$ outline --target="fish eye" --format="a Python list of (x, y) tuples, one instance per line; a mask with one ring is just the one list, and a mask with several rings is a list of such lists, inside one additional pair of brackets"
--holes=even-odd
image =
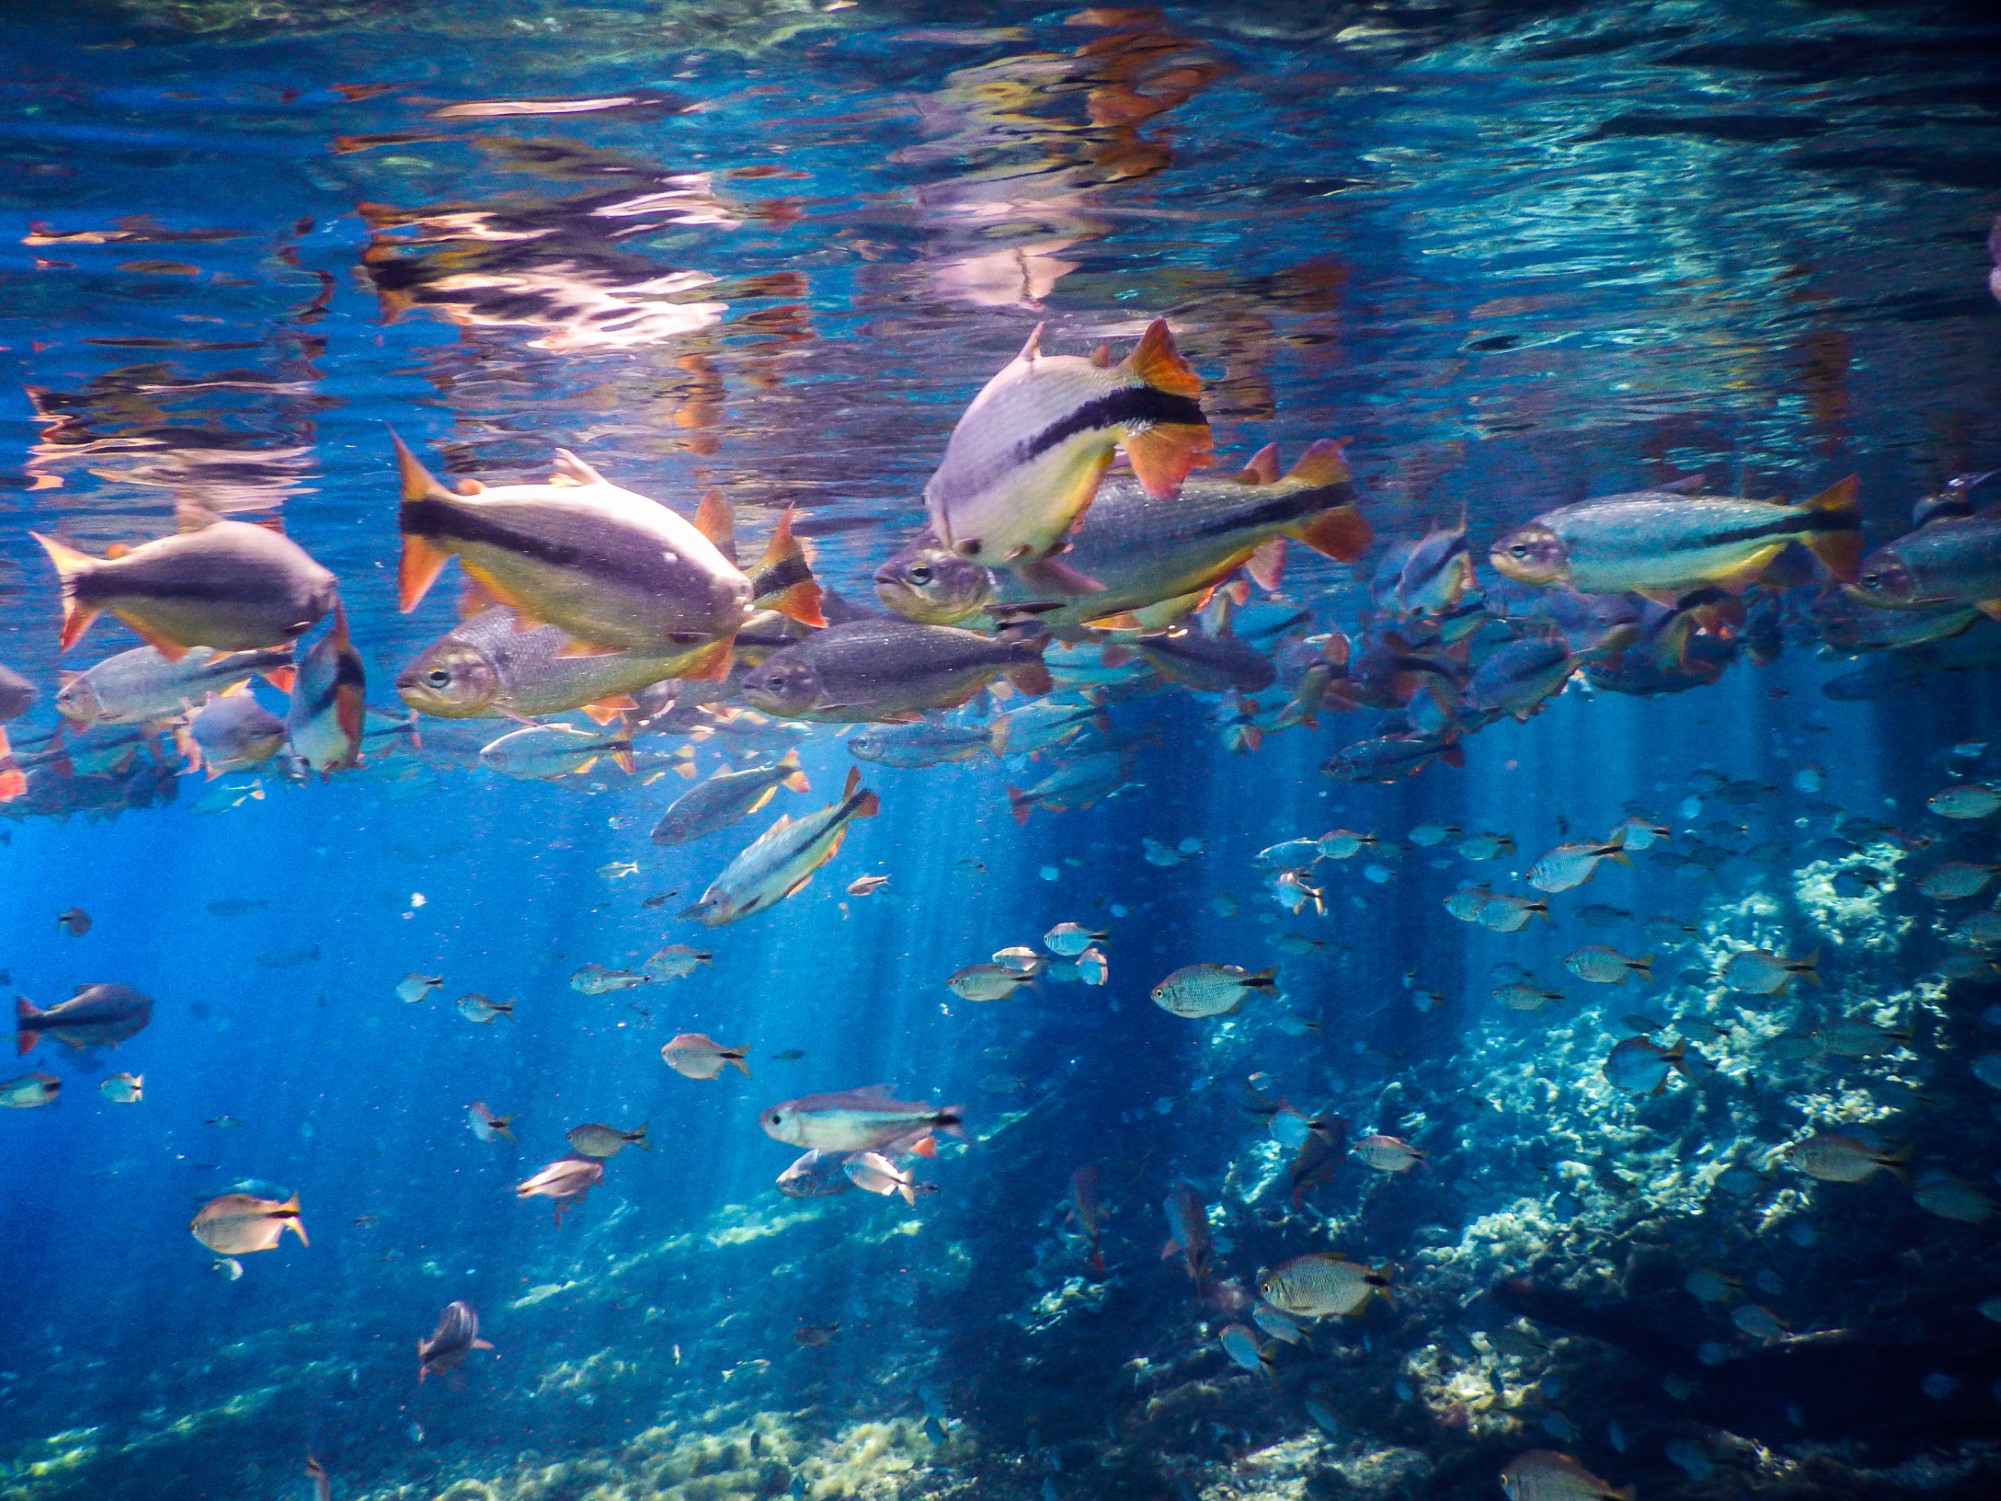
[(450, 673), (442, 668), (434, 668), (426, 674), (425, 681), (434, 687), (441, 688), (448, 686), (450, 681)]
[(1518, 559), (1524, 559), (1530, 554), (1530, 549), (1527, 544), (1518, 542), (1508, 549), (1510, 555)]
[(929, 583), (933, 576), (932, 571), (927, 565), (915, 565), (909, 571), (908, 577), (912, 583), (922, 586)]
[(1873, 571), (1862, 575), (1860, 582), (1863, 587), (1873, 589), (1882, 587), (1882, 574)]

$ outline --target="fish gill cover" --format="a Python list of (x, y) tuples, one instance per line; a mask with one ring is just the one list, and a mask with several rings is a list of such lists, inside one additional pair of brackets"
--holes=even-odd
[(104, 0), (7, 13), (0, 331), (16, 395), (0, 409), (0, 961), (17, 1049), (0, 1087), (0, 1500), (642, 1501), (1726, 1497), (1990, 1497), (2001, 1490), (2001, 719), (2001, 272), (2000, 27), (1978, 6), (1615, 5), (963, 8), (848, 0), (463, 6)]

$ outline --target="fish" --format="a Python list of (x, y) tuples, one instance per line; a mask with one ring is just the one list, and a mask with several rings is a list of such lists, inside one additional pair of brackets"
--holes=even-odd
[(1259, 1296), (1282, 1312), (1301, 1318), (1360, 1315), (1377, 1296), (1387, 1301), (1391, 1282), (1387, 1266), (1367, 1266), (1329, 1252), (1314, 1252), (1289, 1259), (1264, 1272), (1258, 1283)]
[(886, 887), (890, 878), (885, 874), (864, 874), (849, 882), (845, 890), (848, 895), (858, 897), (867, 897)]
[(583, 994), (594, 995), (610, 994), (649, 983), (650, 977), (644, 974), (621, 970), (612, 970), (600, 964), (588, 963), (578, 968), (570, 978), (571, 988)]
[(1625, 854), (1626, 837), (1624, 829), (1616, 829), (1604, 842), (1564, 843), (1549, 851), (1533, 864), (1527, 874), (1528, 883), (1540, 890), (1552, 893), (1573, 889), (1589, 881), (1603, 861), (1630, 865), (1630, 858)]
[(1508, 1501), (1633, 1501), (1635, 1493), (1631, 1487), (1618, 1488), (1592, 1474), (1569, 1455), (1550, 1450), (1535, 1449), (1516, 1456), (1501, 1472), (1500, 1482)]
[(1939, 816), (1958, 821), (1979, 821), (1992, 817), (2001, 810), (2001, 789), (1982, 782), (1965, 782), (1951, 786), (1931, 795), (1927, 800), (1927, 807)]
[(1644, 1036), (1627, 1037), (1615, 1045), (1602, 1068), (1603, 1075), (1616, 1088), (1629, 1093), (1658, 1095), (1665, 1091), (1668, 1076), (1671, 1071), (1687, 1076), (1689, 1072), (1685, 1059), (1685, 1044), (1677, 1040), (1672, 1048), (1663, 1048)]
[(1744, 994), (1771, 995), (1781, 993), (1798, 977), (1818, 986), (1818, 948), (1802, 959), (1783, 958), (1761, 949), (1739, 951), (1726, 960), (1719, 971), (1719, 979), (1730, 989)]
[(1260, 1300), (1252, 1308), (1252, 1320), (1256, 1327), (1275, 1339), (1288, 1344), (1308, 1345), (1310, 1341), (1306, 1326), (1303, 1322)]
[(948, 977), (946, 983), (951, 990), (965, 1000), (976, 1002), (990, 1002), (1008, 999), (1019, 986), (1033, 982), (1035, 976), (1000, 963), (982, 963), (963, 967)]
[(560, 722), (529, 726), (509, 732), (486, 744), (478, 754), (481, 765), (515, 778), (551, 780), (588, 771), (602, 757), (609, 757), (620, 769), (630, 774), (634, 768), (631, 726), (587, 730)]
[[(1198, 400), (1201, 381), (1180, 357), (1164, 319), (1154, 320), (1125, 359), (1113, 367), (1106, 352), (1093, 359), (1042, 355), (1038, 324), (1014, 360), (986, 384), (958, 420), (940, 464), (923, 489), (932, 532), (954, 553), (989, 566), (1033, 565), (1051, 558), (1091, 504), (1116, 448), (1122, 446), (1139, 482), (1155, 501), (1173, 499), (1189, 472), (1205, 463), (1212, 451), (1208, 425)], [(1031, 572), (1031, 579), (1071, 582), (1083, 576), (1060, 567)]]
[(1607, 632), (1596, 644), (1576, 651), (1561, 637), (1523, 637), (1493, 650), (1481, 663), (1466, 684), (1463, 694), (1464, 706), (1477, 716), (1496, 718), (1505, 715), (1524, 722), (1542, 709), (1585, 664), (1624, 648), (1633, 639), (1630, 627), (1621, 626)]
[(712, 962), (714, 954), (685, 945), (676, 944), (666, 946), (656, 951), (641, 965), (641, 973), (648, 979), (654, 981), (668, 981), (685, 978), (701, 966)]
[(855, 1186), (882, 1196), (901, 1195), (908, 1205), (914, 1206), (918, 1193), (936, 1192), (936, 1185), (917, 1182), (908, 1171), (877, 1151), (859, 1151), (848, 1157), (843, 1166), (846, 1174)]
[(16, 1056), (25, 1054), (46, 1036), (74, 1048), (110, 1047), (128, 1039), (144, 1029), (152, 1019), (154, 1000), (129, 986), (113, 983), (80, 984), (69, 999), (41, 1011), (24, 997), (16, 997)]
[(108, 1077), (99, 1084), (99, 1091), (104, 1097), (116, 1103), (138, 1103), (143, 1099), (144, 1076), (121, 1072)]
[(323, 774), (354, 767), (360, 761), (365, 717), (365, 674), (363, 660), (350, 639), (344, 608), (336, 601), (330, 630), (299, 660), (286, 718), (287, 735), (293, 752), (309, 769)]
[(240, 1127), (244, 1124), (241, 1119), (226, 1114), (205, 1119), (203, 1124), (218, 1129), (234, 1129)]
[(1652, 953), (1635, 960), (1605, 945), (1586, 945), (1567, 954), (1563, 961), (1565, 968), (1580, 979), (1597, 984), (1623, 984), (1630, 975), (1638, 975), (1647, 980), (1652, 980)]
[(234, 1191), (209, 1200), (190, 1221), (190, 1233), (209, 1250), (220, 1256), (236, 1256), (275, 1249), (288, 1228), (304, 1246), (309, 1244), (301, 1217), (299, 1198), (296, 1192), (283, 1201)]
[(392, 432), (401, 483), (399, 608), (411, 612), (453, 555), (489, 601), (515, 610), (518, 624), (557, 626), (574, 638), (573, 655), (710, 647), (709, 658), (681, 676), (723, 675), (735, 636), (762, 602), (813, 626), (824, 624), (807, 559), (784, 515), (758, 568), (761, 583), (753, 583), (717, 545), (734, 537), (734, 524), (720, 491), (707, 492), (694, 523), (664, 505), (613, 484), (575, 454), (559, 448), (548, 484), (475, 487), (461, 495), (440, 485)]
[(98, 559), (84, 554), (50, 537), (31, 533), (50, 559), (61, 584), (63, 618), (58, 644), (65, 650), (74, 645), (101, 613), (119, 619), (170, 662), (201, 646), (228, 653), (280, 646), (304, 634), (333, 607), (337, 597), (337, 579), (294, 542), (269, 527), (222, 518), (196, 505), (176, 507), (177, 532)]
[(1245, 1369), (1270, 1375), (1275, 1362), (1268, 1347), (1260, 1341), (1255, 1331), (1239, 1322), (1227, 1325), (1219, 1332), (1218, 1341), (1227, 1357), (1235, 1364)]
[(1929, 611), (1949, 607), (1972, 606), (1991, 616), (2001, 614), (2001, 517), (1991, 510), (1965, 515), (1941, 515), (1863, 558), (1846, 588), (1848, 596), (1864, 604), (1897, 611)]
[(1454, 738), (1433, 735), (1391, 734), (1356, 742), (1336, 751), (1321, 763), (1322, 774), (1334, 780), (1354, 782), (1393, 782), (1419, 773), (1438, 760), (1455, 767), (1464, 766), (1464, 751)]
[(1070, 1207), (1066, 1215), (1066, 1223), (1073, 1224), (1083, 1237), (1088, 1248), (1088, 1265), (1095, 1276), (1105, 1275), (1106, 1264), (1101, 1245), (1101, 1234), (1105, 1216), (1098, 1194), (1098, 1170), (1094, 1164), (1084, 1164), (1073, 1172)]
[(475, 1350), (489, 1350), (494, 1347), (478, 1335), (478, 1315), (470, 1304), (456, 1299), (443, 1310), (433, 1334), (427, 1339), (418, 1340), (416, 1347), (419, 1364), (419, 1385), (429, 1374), (442, 1374), (456, 1368)]
[(254, 676), (262, 675), (276, 688), (289, 693), (295, 685), (294, 648), (291, 643), (242, 652), (220, 652), (205, 646), (194, 647), (172, 661), (150, 645), (114, 654), (79, 674), (64, 674), (56, 696), (56, 708), (65, 718), (86, 725), (135, 725), (164, 719), (193, 710), (212, 696)]
[(1473, 862), (1484, 862), (1515, 851), (1515, 842), (1510, 834), (1481, 831), (1466, 836), (1455, 845), (1455, 850), (1461, 857)]
[(845, 1170), (845, 1153), (814, 1148), (807, 1151), (778, 1176), (776, 1185), (780, 1192), (791, 1198), (809, 1198), (833, 1196), (850, 1191), (855, 1185)]
[(396, 984), (395, 993), (400, 1001), (410, 1004), (419, 1003), (428, 998), (431, 993), (443, 985), (444, 979), (440, 976), (427, 976), (414, 972), (405, 976)]
[(793, 1340), (802, 1347), (817, 1348), (826, 1346), (838, 1333), (841, 1326), (837, 1323), (825, 1325), (801, 1324), (794, 1329)]
[(0, 724), (10, 722), (23, 716), (38, 698), (38, 691), (34, 684), (9, 667), (0, 663)]
[(1089, 929), (1078, 923), (1066, 921), (1054, 926), (1043, 935), (1043, 944), (1051, 953), (1066, 957), (1077, 957), (1093, 946), (1107, 941), (1110, 935), (1107, 931)]
[(1276, 970), (1248, 971), (1236, 965), (1204, 963), (1179, 968), (1155, 986), (1150, 994), (1155, 1004), (1174, 1015), (1194, 1019), (1233, 1014), (1252, 993), (1272, 994), (1278, 990)]
[(910, 769), (973, 760), (991, 751), (990, 729), (985, 726), (922, 718), (910, 721), (866, 725), (846, 737), (848, 752), (858, 760), (905, 769)]
[(1540, 1011), (1545, 1005), (1561, 1002), (1566, 998), (1561, 992), (1545, 990), (1529, 978), (1505, 982), (1495, 987), (1492, 993), (1494, 999), (1510, 1009), (1526, 1012)]
[(713, 669), (717, 652), (712, 640), (645, 651), (616, 651), (587, 656), (566, 655), (573, 637), (558, 627), (527, 622), (513, 609), (495, 605), (469, 616), (427, 647), (394, 680), (399, 699), (411, 709), (431, 717), (451, 719), (504, 717), (527, 721), (577, 710), (601, 724), (638, 708), (634, 695), (658, 683)]
[(1856, 579), (1861, 558), (1858, 480), (1849, 476), (1798, 506), (1732, 497), (1693, 495), (1666, 490), (1640, 491), (1593, 499), (1547, 512), (1496, 540), (1488, 561), (1504, 578), (1538, 587), (1564, 584), (1587, 595), (1637, 593), (1672, 605), (1682, 592), (1710, 584), (1739, 589), (1754, 581), (1788, 544), (1800, 541), (1843, 582)]
[(1409, 1170), (1427, 1158), (1424, 1151), (1394, 1136), (1374, 1135), (1360, 1138), (1351, 1149), (1351, 1153), (1372, 1169), (1391, 1174), (1399, 1174)]
[(604, 1170), (600, 1161), (581, 1157), (564, 1157), (549, 1163), (514, 1188), (518, 1198), (538, 1196), (553, 1199), (555, 1223), (560, 1226), (563, 1213), (573, 1206), (570, 1201), (580, 1201), (603, 1180)]
[(679, 845), (721, 831), (766, 805), (781, 787), (802, 793), (810, 789), (796, 749), (790, 749), (773, 765), (733, 771), (724, 769), (689, 789), (671, 804), (651, 831), (651, 842), (661, 846)]
[(695, 904), (680, 914), (714, 928), (772, 907), (802, 889), (820, 867), (837, 853), (853, 820), (875, 816), (881, 804), (875, 791), (860, 788), (858, 768), (850, 768), (840, 800), (797, 820), (785, 814), (726, 866)]
[[(241, 1262), (232, 1256), (216, 1259), (211, 1268), (227, 1282), (239, 1281), (243, 1275), (243, 1268)], [(323, 1498), (328, 1493), (323, 1485), (318, 1492)]]
[(2001, 870), (2001, 864), (1986, 862), (1946, 861), (1926, 873), (1918, 882), (1918, 889), (1925, 895), (1937, 901), (1963, 900), (1979, 894)]
[(898, 1148), (899, 1143), (920, 1141), (937, 1129), (963, 1137), (963, 1106), (938, 1107), (926, 1102), (906, 1102), (891, 1098), (883, 1085), (863, 1089), (805, 1096), (770, 1107), (759, 1116), (760, 1127), (775, 1140), (794, 1146), (850, 1153)]
[(459, 998), (455, 1004), (459, 1013), (475, 1023), (490, 1025), (499, 1016), (513, 1017), (514, 1005), (513, 1001), (499, 1002), (493, 1001), (483, 993), (469, 992)]
[(584, 1157), (602, 1160), (614, 1157), (628, 1145), (652, 1151), (646, 1122), (629, 1132), (592, 1122), (570, 1128), (565, 1137), (575, 1152)]
[(14, 754), (5, 728), (0, 726), (0, 804), (12, 802), (24, 796), (28, 789), (27, 777)]
[(263, 967), (276, 969), (295, 968), (316, 962), (323, 956), (320, 947), (315, 944), (297, 948), (276, 948), (262, 951), (256, 955), (256, 962)]
[(0, 1108), (33, 1108), (54, 1103), (61, 1091), (61, 1080), (56, 1076), (41, 1072), (32, 1072), (0, 1082)]
[(176, 731), (175, 742), (187, 761), (187, 770), (204, 770), (210, 781), (226, 772), (247, 770), (268, 761), (287, 743), (287, 723), (266, 709), (240, 683), (209, 700)]
[(1010, 785), (1005, 789), (1011, 812), (1017, 824), (1026, 824), (1031, 810), (1038, 807), (1051, 812), (1072, 811), (1090, 806), (1127, 784), (1137, 763), (1130, 752), (1119, 750), (1089, 752), (1059, 766), (1046, 777), (1025, 789)]
[(93, 924), (92, 919), (85, 909), (73, 907), (58, 914), (55, 920), (58, 928), (73, 937), (81, 937), (89, 932)]
[(1520, 931), (1533, 916), (1540, 916), (1553, 923), (1546, 901), (1534, 900), (1509, 894), (1491, 894), (1482, 901), (1473, 919), (1478, 925), (1498, 933), (1510, 933)]
[(480, 1141), (490, 1143), (496, 1140), (514, 1141), (510, 1128), (512, 1117), (495, 1115), (483, 1102), (476, 1101), (468, 1108), (468, 1123), (472, 1132)]
[(1063, 699), (1044, 699), (1014, 707), (991, 717), (985, 731), (994, 755), (1006, 756), (1035, 756), (1071, 743), (1090, 728), (1105, 729), (1103, 707), (1094, 701), (1074, 702)]
[(1824, 1182), (1862, 1183), (1880, 1171), (1888, 1171), (1906, 1177), (1904, 1166), (1910, 1154), (1904, 1149), (1881, 1149), (1860, 1138), (1841, 1132), (1821, 1131), (1788, 1145), (1783, 1150), (1786, 1160), (1809, 1176)]
[(1435, 616), (1449, 613), (1474, 585), (1475, 572), (1467, 540), (1467, 526), (1463, 516), (1456, 527), (1434, 527), (1402, 556), (1399, 566), (1382, 591), (1382, 606), (1399, 615)]
[(786, 719), (834, 723), (911, 723), (930, 711), (956, 708), (1001, 677), (1028, 695), (1051, 692), (1054, 684), (1041, 659), (1047, 637), (1010, 628), (994, 637), (956, 627), (924, 625), (896, 616), (839, 623), (772, 654), (743, 679), (742, 692), (755, 708)]
[(946, 547), (933, 531), (922, 532), (876, 569), (874, 585), (881, 603), (910, 619), (932, 624), (957, 624), (1030, 604), (1055, 606), (1037, 616), (1052, 631), (1102, 623), (1137, 629), (1161, 629), (1199, 606), (1208, 592), (1246, 565), (1262, 584), (1276, 584), (1287, 538), (1297, 540), (1338, 562), (1352, 563), (1366, 551), (1372, 531), (1357, 506), (1352, 476), (1339, 443), (1323, 439), (1311, 445), (1282, 477), (1275, 447), (1264, 448), (1234, 477), (1190, 476), (1172, 505), (1162, 505), (1133, 474), (1108, 474), (1073, 534), (1060, 561), (1095, 586), (1005, 568), (993, 573)]
[(662, 1046), (661, 1055), (664, 1061), (679, 1074), (692, 1079), (709, 1080), (717, 1078), (726, 1066), (734, 1065), (747, 1079), (752, 1076), (747, 1060), (747, 1047), (725, 1047), (702, 1033), (682, 1033), (675, 1036)]
[(1171, 1188), (1164, 1207), (1171, 1234), (1161, 1252), (1162, 1260), (1181, 1258), (1184, 1268), (1199, 1291), (1209, 1279), (1212, 1239), (1206, 1207), (1197, 1191), (1187, 1182), (1177, 1182)]

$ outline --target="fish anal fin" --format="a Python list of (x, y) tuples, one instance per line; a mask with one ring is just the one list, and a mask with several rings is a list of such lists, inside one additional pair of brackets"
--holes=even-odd
[(189, 648), (165, 637), (150, 627), (120, 616), (121, 620), (136, 634), (170, 663), (177, 663), (187, 655)]
[(734, 636), (721, 639), (698, 652), (680, 674), (683, 679), (699, 681), (722, 681), (728, 678), (734, 659)]
[(1244, 566), (1251, 579), (1267, 593), (1277, 593), (1281, 585), (1285, 558), (1286, 537), (1272, 537), (1254, 549)]
[(1177, 496), (1189, 472), (1206, 464), (1213, 450), (1207, 424), (1161, 423), (1130, 433), (1124, 438), (1123, 449), (1136, 477), (1148, 495), (1155, 499), (1170, 499)]
[(426, 537), (404, 531), (398, 571), (399, 612), (408, 613), (415, 608), (438, 578), (450, 556), (449, 552)]

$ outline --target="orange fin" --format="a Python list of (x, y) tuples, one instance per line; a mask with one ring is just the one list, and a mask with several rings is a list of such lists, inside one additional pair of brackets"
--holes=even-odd
[(698, 653), (680, 675), (683, 679), (701, 681), (724, 681), (729, 675), (733, 662), (734, 635), (720, 640)]
[(612, 761), (625, 773), (629, 775), (635, 771), (635, 762), (629, 727), (621, 735), (609, 748), (607, 753)]
[(121, 616), (120, 619), (144, 641), (151, 646), (168, 662), (177, 662), (187, 655), (188, 648), (162, 636), (152, 629)]
[(1268, 593), (1278, 593), (1283, 575), (1286, 539), (1282, 535), (1268, 539), (1254, 550), (1244, 566), (1253, 581)]
[(621, 714), (630, 711), (637, 711), (639, 703), (629, 695), (622, 694), (601, 699), (581, 706), (581, 711), (594, 722), (600, 725), (608, 724)]
[(860, 772), (858, 767), (850, 766), (844, 781), (842, 792), (843, 801), (853, 796), (859, 787), (860, 783)]
[(424, 499), (451, 498), (453, 494), (426, 469), (394, 430), (389, 430), (397, 461), (402, 500), (406, 503)]
[[(597, 642), (583, 641), (571, 638), (553, 654), (558, 658), (581, 658), (620, 655), (621, 648)], [(525, 626), (520, 619), (516, 624), (516, 630), (533, 629), (536, 623), (530, 621)]]
[(1238, 483), (1246, 485), (1272, 484), (1280, 477), (1277, 444), (1267, 444), (1254, 455), (1236, 477)]
[(408, 613), (421, 601), (444, 568), (451, 555), (426, 538), (405, 531), (402, 536), (402, 547), (398, 570), (399, 612)]
[(262, 675), (272, 686), (282, 692), (289, 694), (293, 691), (296, 680), (296, 667), (290, 664), (266, 670)]
[(100, 561), (49, 537), (31, 532), (31, 536), (41, 545), (56, 570), (61, 587), (63, 614), (59, 643), (60, 649), (66, 649), (79, 640), (100, 612), (97, 607), (80, 605), (75, 598), (76, 581), (100, 565)]
[(1189, 471), (1205, 465), (1213, 452), (1207, 424), (1162, 423), (1128, 435), (1124, 441), (1124, 450), (1136, 477), (1149, 496), (1159, 500), (1176, 497)]
[(781, 784), (790, 790), (803, 793), (810, 790), (808, 780), (802, 768), (796, 748), (787, 751), (777, 764), (781, 768), (787, 768), (789, 774), (782, 779)]
[(1352, 479), (1352, 472), (1345, 461), (1343, 450), (1348, 438), (1336, 440), (1318, 440), (1309, 446), (1285, 477), (1305, 485), (1326, 485), (1346, 482)]
[(1340, 505), (1319, 513), (1306, 520), (1294, 534), (1309, 546), (1336, 561), (1353, 563), (1365, 552), (1372, 538), (1372, 528), (1354, 505)]
[(1192, 397), (1201, 394), (1201, 379), (1179, 354), (1166, 321), (1157, 317), (1148, 326), (1139, 342), (1123, 361), (1123, 368), (1146, 384), (1167, 393)]
[(713, 486), (702, 497), (694, 519), (694, 525), (730, 562), (736, 563), (735, 531), (733, 511), (722, 490)]
[(751, 575), (755, 605), (770, 608), (811, 627), (822, 628), (827, 624), (821, 610), (821, 590), (813, 575), (809, 556), (792, 529), (792, 509), (787, 507)]

